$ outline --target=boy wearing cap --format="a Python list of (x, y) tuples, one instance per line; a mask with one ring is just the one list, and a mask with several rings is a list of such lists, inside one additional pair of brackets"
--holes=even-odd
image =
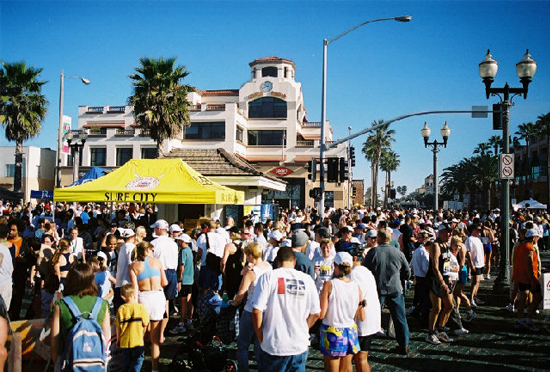
[(117, 263), (116, 278), (113, 302), (115, 310), (116, 312), (124, 302), (121, 296), (120, 289), (123, 285), (130, 282), (130, 270), (129, 266), (132, 261), (131, 255), (135, 247), (135, 234), (133, 230), (129, 229), (123, 229), (121, 235), (125, 242), (120, 248)]
[(187, 234), (184, 233), (175, 238), (180, 250), (178, 257), (178, 287), (180, 303), (180, 320), (178, 325), (169, 332), (173, 334), (185, 333), (186, 327), (192, 330), (193, 307), (191, 300), (193, 283), (194, 283), (194, 270), (193, 253), (190, 247), (191, 239)]

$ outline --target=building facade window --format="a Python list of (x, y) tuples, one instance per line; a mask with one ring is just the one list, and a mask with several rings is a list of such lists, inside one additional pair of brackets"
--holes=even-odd
[(283, 145), (284, 130), (263, 130), (259, 131), (255, 130), (248, 130), (248, 146), (259, 146), (263, 145), (270, 146), (279, 146)]
[(15, 164), (6, 164), (6, 173), (5, 177), (14, 177), (15, 173)]
[(133, 149), (131, 148), (117, 148), (116, 161), (116, 166), (121, 166), (133, 158)]
[(91, 158), (90, 165), (93, 166), (105, 166), (106, 164), (106, 148), (91, 148), (90, 151)]
[(157, 148), (153, 148), (145, 147), (141, 149), (141, 158), (144, 159), (156, 159), (158, 156), (158, 150)]
[(237, 127), (236, 132), (236, 140), (242, 143), (244, 138), (244, 131), (241, 127)]
[(249, 103), (249, 118), (287, 118), (287, 105), (286, 101), (273, 97), (264, 97), (253, 101)]
[(185, 129), (185, 139), (217, 140), (221, 140), (225, 139), (225, 122), (192, 122), (190, 126)]
[(266, 67), (262, 68), (262, 77), (277, 77), (278, 71), (277, 67)]

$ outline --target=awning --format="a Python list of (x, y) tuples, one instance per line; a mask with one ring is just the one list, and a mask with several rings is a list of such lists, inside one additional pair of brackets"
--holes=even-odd
[(134, 159), (129, 161), (124, 165), (108, 174), (93, 181), (77, 186), (54, 189), (54, 200), (73, 202), (81, 201), (94, 202), (128, 202), (166, 204), (244, 204), (244, 192), (235, 190), (221, 185), (200, 174), (180, 159)]

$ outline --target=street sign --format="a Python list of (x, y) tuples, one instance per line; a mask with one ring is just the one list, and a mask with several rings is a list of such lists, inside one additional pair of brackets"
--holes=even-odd
[(501, 154), (499, 157), (500, 160), (499, 165), (499, 169), (500, 179), (514, 179), (514, 154)]

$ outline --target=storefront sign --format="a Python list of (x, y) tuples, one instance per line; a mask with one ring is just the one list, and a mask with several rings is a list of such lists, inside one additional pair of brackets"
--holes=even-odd
[(292, 173), (293, 173), (293, 171), (285, 167), (281, 167), (283, 166), (279, 167), (278, 167), (272, 170), (271, 172), (274, 173), (279, 176), (282, 177), (286, 176)]

